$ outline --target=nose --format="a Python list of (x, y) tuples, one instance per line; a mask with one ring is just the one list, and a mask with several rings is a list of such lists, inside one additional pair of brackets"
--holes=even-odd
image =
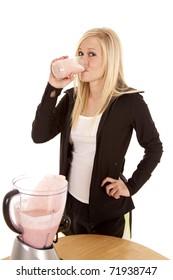
[(87, 57), (83, 55), (83, 56), (80, 57), (80, 63), (85, 69), (86, 71), (88, 68), (88, 61)]

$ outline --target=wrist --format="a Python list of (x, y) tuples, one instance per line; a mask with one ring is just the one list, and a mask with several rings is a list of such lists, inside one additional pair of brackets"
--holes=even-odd
[(46, 88), (46, 93), (49, 94), (50, 97), (52, 98), (57, 96), (61, 94), (62, 88), (57, 88), (48, 81)]

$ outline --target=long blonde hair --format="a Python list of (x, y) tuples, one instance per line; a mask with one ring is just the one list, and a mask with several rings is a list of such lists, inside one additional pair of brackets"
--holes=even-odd
[[(94, 36), (98, 39), (101, 47), (103, 56), (104, 84), (103, 88), (101, 101), (99, 110), (95, 114), (95, 116), (103, 112), (109, 103), (112, 97), (117, 97), (125, 93), (130, 93), (132, 92), (126, 84), (124, 78), (122, 60), (122, 49), (120, 40), (118, 36), (112, 29), (103, 27), (104, 28), (95, 28), (91, 29), (84, 33), (77, 46), (76, 55), (78, 55), (78, 50), (82, 42), (88, 37)], [(76, 75), (75, 85), (75, 90), (76, 98), (74, 107), (72, 113), (72, 127), (76, 126), (79, 116), (82, 112), (87, 102), (89, 93), (89, 83), (80, 81), (78, 75)]]

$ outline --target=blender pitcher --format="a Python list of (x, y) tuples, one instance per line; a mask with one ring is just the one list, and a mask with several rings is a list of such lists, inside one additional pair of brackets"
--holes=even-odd
[[(17, 247), (13, 248), (12, 256), (17, 254), (13, 252), (15, 250), (22, 251), (24, 247), (27, 251), (31, 251), (35, 253), (41, 252), (48, 255), (46, 258), (44, 255), (43, 259), (49, 259), (50, 255), (49, 249), (53, 248), (52, 244), (56, 235), (62, 219), (66, 201), (67, 193), (67, 187), (68, 183), (63, 175), (48, 175), (43, 177), (40, 175), (22, 175), (24, 176), (17, 177), (12, 181), (13, 185), (13, 190), (7, 193), (3, 201), (3, 210), (4, 218), (9, 228), (18, 234), (17, 241)], [(34, 255), (27, 258), (38, 259)], [(22, 259), (23, 257), (18, 256), (17, 259)]]

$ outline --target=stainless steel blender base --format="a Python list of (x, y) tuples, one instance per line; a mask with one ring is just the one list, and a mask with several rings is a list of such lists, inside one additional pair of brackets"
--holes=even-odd
[(36, 249), (29, 246), (20, 241), (18, 237), (16, 237), (16, 239), (14, 241), (13, 247), (11, 255), (11, 260), (60, 260), (60, 259), (55, 250), (53, 247), (53, 246), (50, 248), (40, 249)]

